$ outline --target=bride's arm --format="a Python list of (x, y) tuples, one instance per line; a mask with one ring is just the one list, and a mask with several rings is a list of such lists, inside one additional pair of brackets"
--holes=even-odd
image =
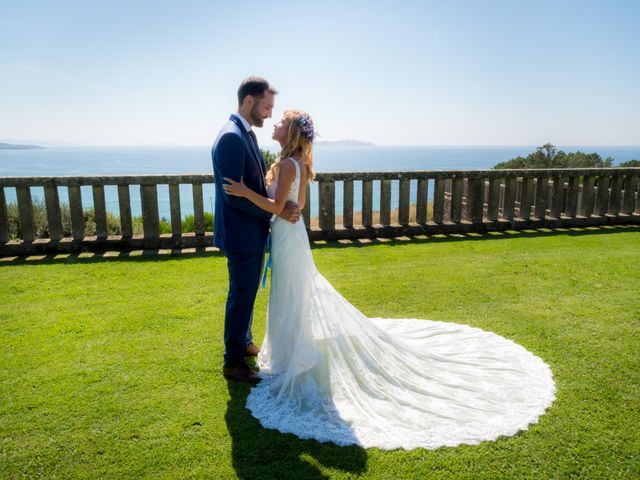
[(278, 178), (278, 183), (274, 199), (263, 196), (247, 187), (242, 180), (238, 182), (225, 177), (223, 181), (228, 182), (222, 186), (226, 194), (246, 198), (260, 208), (275, 215), (279, 215), (284, 209), (291, 186), (295, 178), (295, 167), (289, 162), (283, 162), (279, 169)]

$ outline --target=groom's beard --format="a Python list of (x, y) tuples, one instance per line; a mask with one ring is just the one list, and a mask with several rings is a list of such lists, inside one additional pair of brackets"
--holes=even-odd
[(258, 113), (257, 104), (255, 104), (250, 113), (250, 116), (253, 122), (254, 126), (261, 127), (263, 126), (264, 120)]

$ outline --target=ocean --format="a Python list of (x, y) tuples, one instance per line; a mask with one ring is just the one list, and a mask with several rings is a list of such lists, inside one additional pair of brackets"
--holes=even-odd
[[(209, 146), (195, 147), (60, 147), (31, 150), (0, 150), (0, 176), (41, 176), (151, 174), (176, 174), (213, 173)], [(397, 171), (428, 170), (489, 169), (498, 163), (519, 156), (525, 156), (535, 150), (535, 146), (381, 146), (347, 147), (319, 146), (314, 149), (314, 167), (317, 172)], [(632, 159), (640, 159), (640, 146), (557, 146), (564, 151), (598, 152), (603, 158), (612, 156), (615, 164)], [(159, 186), (158, 191), (160, 217), (170, 218), (168, 186)], [(181, 208), (184, 215), (193, 212), (191, 186), (181, 186)], [(117, 187), (105, 187), (105, 195), (108, 211), (118, 214)], [(213, 185), (204, 185), (205, 210), (213, 212), (214, 194)], [(137, 188), (131, 188), (132, 215), (141, 215), (140, 195)], [(342, 215), (342, 198), (341, 183), (336, 184), (336, 215)], [(83, 207), (92, 207), (91, 187), (82, 187)], [(359, 211), (360, 191), (357, 182), (354, 191), (354, 211)], [(7, 202), (16, 202), (15, 188), (5, 188)], [(392, 183), (392, 209), (397, 207), (397, 182)], [(32, 198), (43, 199), (44, 193), (42, 188), (32, 188)], [(65, 188), (60, 191), (60, 202), (69, 203)], [(317, 215), (317, 204), (311, 201), (312, 216)], [(412, 185), (411, 201), (415, 201), (416, 185)], [(317, 184), (312, 186), (312, 199), (316, 198)], [(274, 146), (265, 148), (275, 153), (279, 150)], [(374, 194), (374, 207), (380, 199)]]

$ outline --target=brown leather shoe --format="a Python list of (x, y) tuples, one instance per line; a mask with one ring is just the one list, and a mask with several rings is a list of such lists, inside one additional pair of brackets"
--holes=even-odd
[(227, 378), (231, 378), (239, 381), (256, 384), (260, 382), (261, 379), (256, 372), (249, 368), (249, 366), (245, 364), (241, 364), (233, 367), (223, 367), (223, 375)]
[(254, 343), (250, 343), (247, 348), (246, 351), (246, 356), (256, 357), (259, 353), (260, 352), (260, 348), (255, 345)]

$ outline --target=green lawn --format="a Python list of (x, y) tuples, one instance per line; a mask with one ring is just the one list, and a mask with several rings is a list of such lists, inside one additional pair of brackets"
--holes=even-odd
[[(544, 359), (551, 366), (558, 388), (557, 399), (538, 424), (515, 436), (475, 446), (394, 452), (336, 447), (264, 430), (243, 406), (249, 386), (225, 381), (221, 375), (223, 312), (227, 286), (225, 258), (213, 254), (117, 258), (18, 260), (0, 262), (0, 478), (298, 478), (442, 478), (461, 479), (564, 478), (607, 479), (640, 477), (640, 227), (618, 227), (493, 235), (433, 238), (345, 247), (334, 244), (312, 250), (319, 269), (345, 297), (369, 316), (425, 318), (464, 323), (492, 331), (516, 341)], [(259, 341), (264, 333), (267, 292), (258, 295), (254, 332)]]

